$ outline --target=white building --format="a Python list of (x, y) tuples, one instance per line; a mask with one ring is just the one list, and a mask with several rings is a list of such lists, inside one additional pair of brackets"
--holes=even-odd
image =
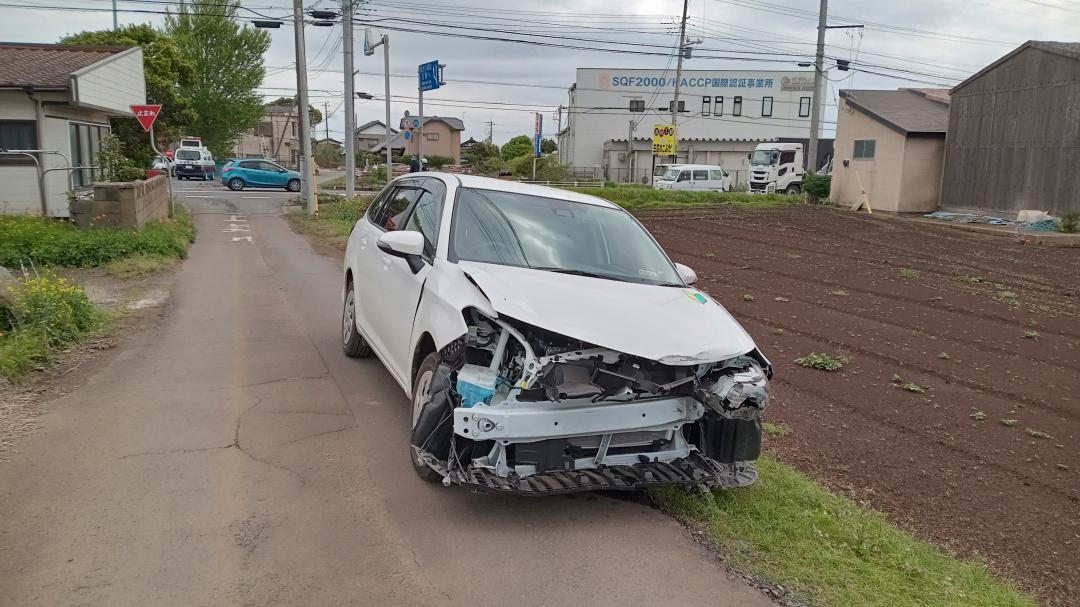
[[(680, 100), (678, 162), (721, 164), (730, 171), (745, 170), (746, 154), (760, 142), (783, 138), (805, 138), (809, 134), (813, 73), (803, 71), (730, 70), (684, 70), (680, 87)], [(628, 163), (632, 163), (634, 182), (649, 175), (652, 162), (651, 148), (637, 143), (629, 156), (624, 152), (632, 120), (636, 126), (633, 138), (650, 139), (653, 124), (670, 124), (670, 106), (674, 98), (675, 70), (578, 68), (576, 81), (570, 90), (569, 110), (558, 140), (561, 163), (570, 165), (576, 176), (627, 181)], [(669, 157), (658, 158), (656, 162), (670, 162)]]
[(42, 150), (32, 155), (0, 153), (0, 213), (27, 213), (61, 217), (69, 216), (67, 191), (89, 186), (98, 173), (92, 169), (69, 171), (69, 167), (95, 165), (101, 139), (110, 133), (110, 117), (133, 116), (128, 105), (146, 103), (142, 48), (127, 48), (45, 44), (0, 43), (0, 150)]

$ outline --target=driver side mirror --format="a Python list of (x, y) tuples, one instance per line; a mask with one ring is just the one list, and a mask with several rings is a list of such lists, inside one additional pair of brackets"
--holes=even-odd
[(376, 244), (378, 249), (389, 255), (405, 259), (414, 275), (423, 267), (424, 263), (421, 256), (424, 250), (424, 237), (422, 233), (414, 231), (401, 230), (388, 232), (379, 237)]
[(686, 285), (692, 285), (696, 283), (698, 278), (695, 271), (690, 267), (680, 263), (674, 263), (675, 267), (679, 276), (683, 280)]

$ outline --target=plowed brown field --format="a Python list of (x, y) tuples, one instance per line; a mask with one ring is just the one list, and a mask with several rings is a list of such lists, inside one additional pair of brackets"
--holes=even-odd
[[(776, 367), (770, 420), (790, 427), (791, 433), (769, 444), (779, 458), (883, 512), (918, 535), (963, 556), (982, 555), (997, 572), (1053, 604), (1080, 604), (1080, 250), (1033, 247), (1013, 240), (822, 208), (798, 206), (788, 208), (644, 211), (637, 214), (675, 259), (696, 269), (700, 286), (721, 301), (746, 327)], [(840, 372), (831, 373), (802, 367), (793, 360), (810, 352), (825, 352), (850, 359)], [(902, 389), (905, 382), (914, 382), (923, 392)]]

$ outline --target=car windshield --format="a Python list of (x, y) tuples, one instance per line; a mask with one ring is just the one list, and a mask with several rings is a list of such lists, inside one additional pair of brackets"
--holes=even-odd
[(776, 164), (778, 157), (776, 150), (755, 150), (752, 155), (750, 162), (753, 165), (769, 165)]
[(675, 181), (680, 173), (682, 169), (672, 168), (664, 172), (660, 180), (671, 181)]
[(178, 150), (175, 155), (175, 158), (179, 160), (200, 160), (200, 155), (199, 151), (195, 150)]
[(522, 267), (654, 285), (683, 285), (666, 255), (638, 222), (621, 209), (551, 198), (491, 190), (465, 188), (460, 191), (454, 212), (452, 238), (452, 254), (461, 260)]

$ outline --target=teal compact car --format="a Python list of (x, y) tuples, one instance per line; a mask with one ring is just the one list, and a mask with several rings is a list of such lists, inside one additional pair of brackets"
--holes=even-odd
[(270, 161), (259, 159), (241, 159), (228, 162), (222, 169), (220, 175), (221, 182), (230, 189), (236, 191), (242, 190), (247, 187), (270, 188), (284, 188), (289, 191), (296, 192), (301, 190), (301, 176), (299, 172), (290, 170)]

